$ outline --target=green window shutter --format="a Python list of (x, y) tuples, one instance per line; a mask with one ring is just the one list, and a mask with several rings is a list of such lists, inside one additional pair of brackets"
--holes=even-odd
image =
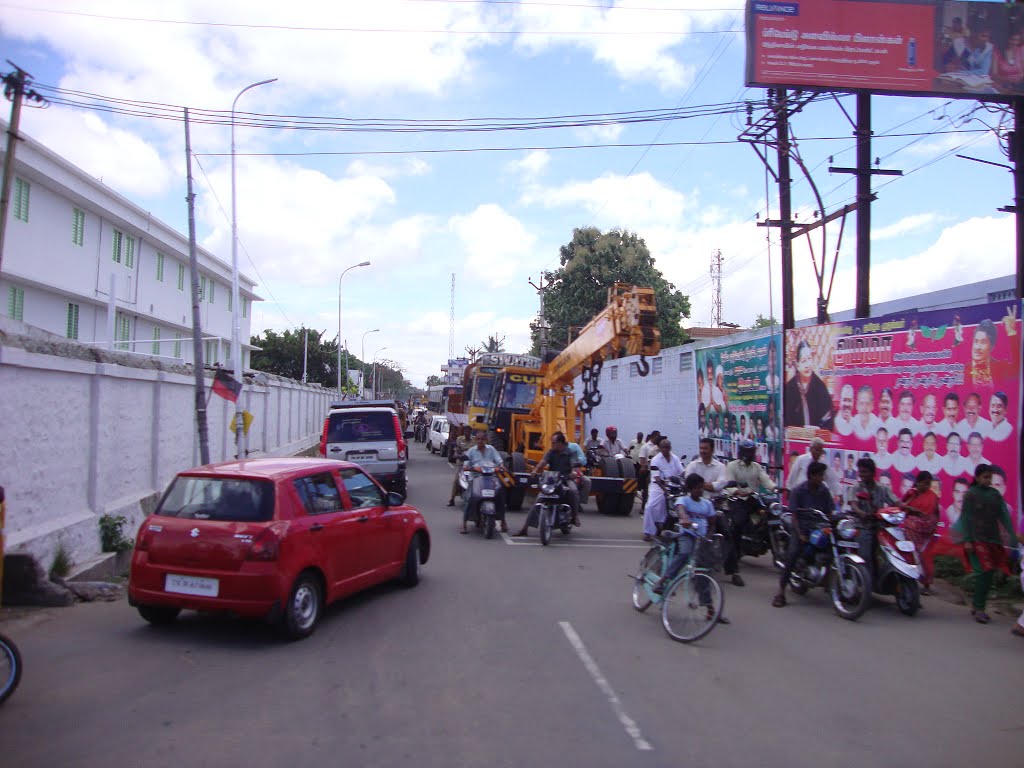
[(126, 236), (125, 241), (125, 265), (130, 269), (134, 267), (135, 248), (136, 242), (135, 238), (131, 236)]
[(200, 302), (204, 301), (206, 296), (206, 290), (207, 280), (206, 276), (200, 276), (199, 299)]
[(122, 259), (122, 249), (123, 235), (119, 230), (114, 230), (112, 238), (112, 258), (114, 262), (121, 263)]
[(215, 295), (215, 287), (216, 283), (211, 279), (209, 283), (209, 303), (213, 304)]
[(241, 303), (242, 317), (247, 319), (247, 312), (249, 301), (245, 298), (241, 298)]
[(72, 236), (73, 244), (79, 246), (84, 246), (84, 234), (85, 212), (77, 208), (73, 208), (73, 227)]
[(157, 281), (163, 282), (164, 278), (164, 264), (165, 256), (161, 253), (157, 253), (157, 264), (156, 277)]
[(155, 356), (160, 354), (160, 346), (161, 331), (159, 327), (153, 327), (153, 337), (152, 352)]
[(175, 332), (174, 353), (175, 358), (181, 358), (181, 332)]
[(233, 311), (233, 293), (229, 289), (227, 296), (227, 311)]
[(10, 286), (9, 290), (8, 313), (11, 318), (19, 321), (23, 321), (24, 298), (24, 293), (23, 289), (15, 286)]
[(184, 265), (179, 263), (178, 265), (177, 278), (177, 288), (180, 292), (184, 290), (184, 278), (185, 272)]
[(79, 333), (79, 305), (71, 303), (68, 304), (67, 327), (67, 337), (70, 339), (78, 339)]
[(29, 222), (29, 209), (30, 185), (26, 180), (15, 177), (14, 214), (16, 219), (25, 222)]

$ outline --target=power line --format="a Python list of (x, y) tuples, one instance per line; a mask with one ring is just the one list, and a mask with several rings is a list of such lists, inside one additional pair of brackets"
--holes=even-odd
[(35, 8), (12, 4), (0, 3), (0, 7), (28, 12), (112, 21), (197, 27), (305, 32), (412, 34), (464, 35), (483, 36), (568, 36), (572, 37), (613, 36), (663, 36), (686, 37), (694, 35), (710, 35), (743, 33), (744, 29), (675, 31), (660, 29), (639, 31), (633, 30), (540, 30), (492, 29), (440, 29), (373, 27), (335, 27), (196, 21), (175, 19), (123, 16), (56, 9)]

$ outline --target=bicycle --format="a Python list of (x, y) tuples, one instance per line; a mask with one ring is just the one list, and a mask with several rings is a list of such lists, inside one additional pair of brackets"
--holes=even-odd
[(22, 660), (17, 646), (7, 637), (0, 633), (0, 705), (16, 690), (20, 681), (22, 670)]
[[(705, 636), (714, 628), (722, 614), (725, 599), (720, 586), (710, 573), (710, 568), (700, 564), (701, 549), (709, 543), (696, 533), (696, 523), (677, 531), (670, 518), (642, 560), (638, 572), (634, 575), (632, 598), (634, 609), (643, 613), (651, 604), (660, 603), (663, 628), (672, 639), (684, 643), (693, 642)], [(684, 537), (692, 541), (692, 551), (686, 565), (659, 593), (655, 588), (679, 550)]]

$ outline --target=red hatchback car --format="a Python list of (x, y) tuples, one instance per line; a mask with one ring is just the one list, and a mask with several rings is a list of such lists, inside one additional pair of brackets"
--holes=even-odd
[(183, 608), (279, 621), (289, 638), (301, 638), (311, 634), (326, 604), (380, 582), (396, 579), (411, 587), (419, 583), (420, 567), (429, 558), (430, 538), (424, 518), (397, 493), (388, 494), (357, 465), (332, 460), (297, 458), (262, 458), (208, 465), (179, 473), (164, 494), (156, 511), (141, 524), (130, 565), (129, 601), (149, 623), (171, 623)]

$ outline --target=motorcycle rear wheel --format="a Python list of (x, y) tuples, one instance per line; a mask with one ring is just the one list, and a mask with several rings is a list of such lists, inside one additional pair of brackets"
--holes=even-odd
[(662, 623), (667, 634), (675, 641), (686, 643), (695, 641), (705, 636), (714, 628), (722, 614), (724, 599), (720, 585), (709, 574), (699, 571), (674, 581), (667, 589), (662, 602)]
[(917, 580), (901, 579), (897, 586), (896, 597), (897, 606), (900, 612), (907, 616), (914, 616), (920, 607), (920, 589)]
[(484, 537), (487, 539), (491, 539), (495, 532), (496, 525), (495, 520), (493, 516), (487, 516), (484, 525)]
[(846, 577), (849, 581), (848, 595), (844, 595), (838, 572), (834, 571), (831, 575), (830, 593), (835, 611), (840, 617), (852, 621), (857, 620), (866, 610), (871, 599), (870, 584), (870, 577), (865, 565), (859, 563), (849, 562), (837, 564), (836, 568), (844, 568)]

